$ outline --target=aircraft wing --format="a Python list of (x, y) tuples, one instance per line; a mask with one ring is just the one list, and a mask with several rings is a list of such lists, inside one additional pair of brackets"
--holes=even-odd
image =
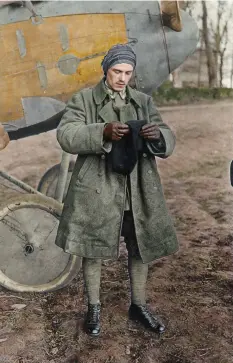
[(33, 10), (37, 16), (32, 16), (30, 8), (7, 5), (0, 7), (0, 36), (2, 40), (2, 46), (0, 50), (0, 90), (1, 94), (0, 107), (0, 122), (5, 125), (6, 130), (13, 133), (20, 129), (30, 128), (34, 133), (39, 128), (44, 129), (44, 123), (53, 120), (57, 120), (64, 109), (67, 101), (73, 93), (84, 88), (94, 86), (102, 77), (101, 61), (109, 48), (116, 43), (130, 43), (136, 52), (137, 58), (137, 65), (135, 73), (135, 87), (143, 92), (150, 94), (168, 78), (169, 74), (182, 64), (188, 56), (195, 51), (198, 40), (198, 28), (194, 20), (185, 12), (181, 10), (182, 26), (182, 31), (177, 32), (163, 25), (159, 1), (43, 1), (33, 3)]

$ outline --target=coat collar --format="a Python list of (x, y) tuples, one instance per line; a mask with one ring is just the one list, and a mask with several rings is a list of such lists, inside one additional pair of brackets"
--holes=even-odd
[[(93, 88), (93, 93), (94, 99), (96, 104), (99, 105), (104, 101), (108, 94), (105, 88), (104, 81), (105, 81), (104, 78)], [(131, 86), (126, 86), (126, 91), (127, 97), (130, 101), (132, 99), (140, 108), (141, 106), (141, 101), (137, 91), (130, 87)]]

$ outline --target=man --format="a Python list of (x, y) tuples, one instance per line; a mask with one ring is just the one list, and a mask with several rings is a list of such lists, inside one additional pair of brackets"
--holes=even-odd
[[(178, 247), (175, 231), (167, 211), (154, 156), (165, 158), (172, 154), (175, 144), (175, 138), (169, 127), (164, 124), (153, 103), (152, 98), (128, 86), (136, 65), (136, 55), (128, 45), (116, 45), (109, 50), (102, 63), (104, 77), (96, 87), (77, 92), (68, 103), (63, 117), (57, 129), (57, 139), (64, 151), (78, 156), (65, 201), (55, 243), (69, 253), (83, 257), (83, 270), (88, 299), (88, 309), (85, 325), (86, 331), (94, 337), (100, 334), (100, 289), (101, 259), (118, 258), (120, 234), (124, 236), (128, 253), (128, 265), (131, 287), (131, 304), (129, 310), (129, 317), (140, 322), (146, 327), (161, 333), (165, 331), (165, 326), (156, 315), (152, 315), (146, 305), (145, 289), (149, 262), (176, 252)], [(138, 160), (130, 175), (124, 175), (113, 171), (110, 157), (113, 148), (133, 131), (126, 122), (132, 120), (145, 120), (146, 122), (137, 136), (144, 141), (146, 152), (138, 152)]]

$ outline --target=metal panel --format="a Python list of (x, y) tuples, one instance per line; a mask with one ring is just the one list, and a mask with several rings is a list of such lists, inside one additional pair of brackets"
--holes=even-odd
[(37, 68), (39, 80), (40, 82), (41, 88), (46, 89), (48, 84), (48, 82), (47, 78), (45, 65), (40, 62), (37, 62), (36, 68)]
[(162, 28), (161, 20), (159, 16), (150, 15), (151, 21), (148, 15), (138, 14), (125, 14), (129, 38), (130, 37), (136, 38), (138, 41), (134, 47), (137, 55), (137, 60), (136, 75), (138, 88), (142, 91), (150, 94), (162, 83), (166, 80), (170, 73), (180, 66), (184, 62), (187, 57), (195, 51), (198, 40), (198, 29), (194, 20), (186, 13), (182, 11), (182, 16), (183, 28), (182, 32), (176, 32), (166, 27)]
[(60, 38), (62, 46), (62, 49), (63, 51), (67, 51), (69, 48), (69, 36), (67, 26), (65, 24), (61, 24), (59, 29), (60, 33)]
[[(44, 1), (42, 2), (33, 4), (37, 14), (43, 17), (49, 17), (62, 15), (85, 14), (89, 13), (90, 14), (123, 13), (130, 13), (147, 14), (148, 17), (148, 10), (151, 15), (160, 15), (159, 6), (158, 1)], [(20, 8), (12, 7), (9, 5), (1, 8), (0, 11), (0, 24), (6, 24), (15, 22), (28, 20), (31, 15), (28, 9), (24, 7)]]
[(80, 64), (80, 59), (74, 55), (70, 54), (65, 54), (59, 59), (58, 63), (58, 67), (61, 73), (67, 75), (71, 75), (76, 73), (79, 62)]
[[(139, 90), (150, 94), (167, 78), (169, 74), (185, 61), (186, 58), (195, 50), (198, 39), (198, 29), (196, 24), (192, 18), (186, 13), (181, 11), (183, 30), (180, 32), (176, 32), (166, 27), (162, 26), (159, 2), (155, 1), (47, 1), (35, 4), (36, 13), (41, 15), (44, 18), (61, 16), (61, 26), (58, 30), (63, 51), (70, 48), (72, 40), (68, 36), (68, 30), (63, 27), (64, 18), (62, 16), (80, 14), (125, 14), (125, 23), (127, 31), (128, 41), (135, 40), (134, 48), (137, 55), (136, 82)], [(29, 20), (31, 15), (28, 9), (6, 6), (0, 9), (0, 24), (6, 24)], [(77, 60), (81, 61), (105, 54), (101, 53), (93, 54), (80, 58), (75, 53), (72, 61), (61, 58), (58, 63), (58, 67), (64, 75), (73, 73), (78, 64)], [(48, 116), (45, 110), (43, 114), (39, 101), (38, 105), (34, 104), (27, 116), (28, 121), (34, 116), (34, 121), (45, 120)], [(46, 90), (47, 84), (47, 78), (46, 71), (41, 63), (38, 68), (40, 83), (42, 88)], [(95, 65), (90, 66), (90, 73), (94, 70)], [(37, 116), (33, 115), (33, 110), (38, 110)], [(21, 46), (21, 54), (23, 54), (22, 43)], [(43, 24), (34, 26), (43, 26)]]
[[(6, 25), (0, 27), (0, 37), (5, 40), (0, 51), (1, 64), (0, 71), (0, 87), (1, 93), (0, 110), (0, 120), (5, 122), (24, 117), (21, 106), (21, 98), (31, 96), (41, 96), (54, 97), (65, 101), (77, 90), (96, 84), (102, 77), (101, 61), (108, 48), (117, 42), (123, 43), (127, 42), (127, 35), (124, 14), (79, 14), (77, 15), (45, 18), (43, 23), (38, 26), (33, 25), (30, 20)], [(24, 58), (20, 57), (16, 35), (18, 28), (23, 32), (28, 52)], [(69, 34), (69, 51), (62, 51), (59, 28), (61, 24), (66, 26)]]
[[(194, 52), (198, 39), (198, 29), (196, 24), (192, 18), (185, 12), (181, 11), (182, 16), (183, 28), (182, 32), (176, 32), (166, 27), (162, 28), (159, 1), (62, 1), (48, 1), (34, 4), (36, 12), (44, 17), (50, 17), (62, 15), (85, 14), (94, 13), (98, 14), (105, 13), (124, 13), (125, 17), (128, 35), (128, 39), (136, 39), (138, 43), (134, 46), (137, 56), (136, 81), (139, 89), (145, 92), (150, 93), (164, 81), (165, 81), (170, 73), (183, 63), (186, 58)], [(23, 8), (18, 9), (7, 7), (0, 9), (0, 23), (22, 21), (28, 19), (29, 13), (27, 9)]]
[(26, 47), (24, 35), (22, 30), (17, 30), (16, 33), (17, 40), (19, 49), (20, 56), (23, 57), (21, 58), (25, 57), (26, 53)]
[(49, 97), (28, 97), (22, 99), (22, 103), (24, 112), (26, 125), (30, 125), (38, 123), (50, 118), (51, 117), (56, 114), (65, 109), (65, 103)]

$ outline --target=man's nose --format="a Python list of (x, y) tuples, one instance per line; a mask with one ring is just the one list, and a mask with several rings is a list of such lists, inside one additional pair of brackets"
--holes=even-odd
[(120, 75), (120, 79), (123, 83), (125, 80), (125, 74), (122, 72)]

